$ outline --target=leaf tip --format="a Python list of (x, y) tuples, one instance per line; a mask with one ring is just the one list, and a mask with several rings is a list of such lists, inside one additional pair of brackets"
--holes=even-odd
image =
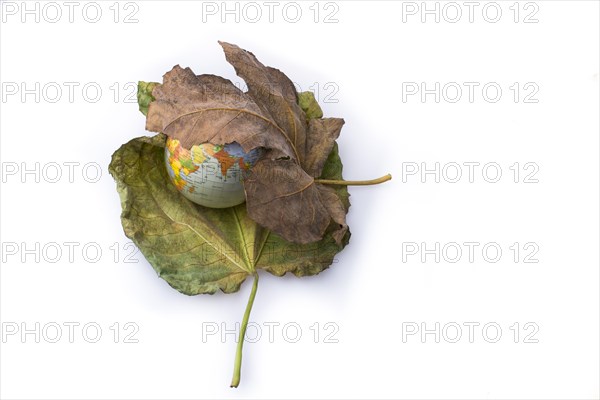
[(218, 43), (225, 51), (227, 48), (238, 47), (235, 45), (224, 41), (218, 40)]

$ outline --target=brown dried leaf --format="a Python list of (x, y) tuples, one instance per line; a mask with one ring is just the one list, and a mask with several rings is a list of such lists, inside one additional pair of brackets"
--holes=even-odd
[(295, 87), (288, 77), (280, 71), (271, 67), (267, 67), (260, 63), (252, 53), (244, 50), (235, 45), (223, 42), (219, 42), (225, 53), (226, 60), (234, 67), (237, 75), (244, 79), (248, 87), (248, 93), (271, 119), (275, 121), (287, 135), (297, 152), (298, 161), (303, 163), (307, 128), (307, 120), (305, 114), (297, 103), (297, 93)]
[(278, 155), (293, 156), (294, 150), (286, 135), (276, 123), (264, 114), (259, 106), (247, 95), (232, 84), (229, 80), (213, 75), (203, 75), (197, 76), (188, 68), (183, 69), (178, 65), (163, 76), (163, 83), (155, 87), (152, 93), (156, 100), (150, 104), (145, 128), (150, 131), (161, 132), (180, 141), (185, 148), (190, 148), (194, 145), (207, 142), (218, 144), (237, 142), (247, 151), (259, 147), (271, 148), (279, 151)]
[(265, 66), (251, 53), (231, 44), (220, 42), (227, 60), (248, 85), (248, 92), (242, 92), (228, 80), (212, 75), (196, 75), (188, 68), (175, 67), (164, 76), (163, 83), (156, 86), (152, 93), (156, 100), (150, 103), (146, 126), (148, 130), (164, 133), (179, 140), (186, 149), (206, 141), (216, 144), (237, 142), (247, 151), (259, 147), (268, 149), (264, 156), (251, 170), (245, 181), (246, 198), (248, 215), (256, 222), (294, 243), (311, 243), (321, 240), (329, 224), (337, 224), (339, 228), (334, 236), (339, 243), (347, 230), (345, 219), (346, 209), (335, 192), (313, 181), (318, 178), (339, 134), (344, 121), (336, 118), (309, 119), (298, 103), (298, 95), (292, 82), (279, 70)]
[(329, 214), (334, 222), (339, 225), (332, 235), (338, 245), (341, 245), (343, 239), (349, 228), (346, 222), (346, 217), (347, 209), (333, 188), (322, 185), (317, 185), (322, 204), (325, 206)]
[(306, 157), (304, 163), (304, 168), (308, 174), (316, 178), (320, 176), (325, 162), (333, 147), (336, 140), (339, 136), (344, 120), (339, 118), (322, 118), (320, 119), (314, 119), (310, 120), (308, 135), (306, 143)]
[(248, 214), (251, 218), (267, 228), (279, 234), (289, 241), (296, 243), (311, 243), (321, 239), (331, 219), (327, 207), (323, 204), (318, 190), (313, 178), (306, 174), (299, 165), (291, 160), (278, 159), (274, 160), (266, 158), (260, 161), (251, 169), (249, 176), (245, 179), (246, 201)]

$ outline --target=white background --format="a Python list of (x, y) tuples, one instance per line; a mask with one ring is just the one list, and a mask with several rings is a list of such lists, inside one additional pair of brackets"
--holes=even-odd
[[(469, 23), (468, 8), (459, 1), (462, 18), (453, 24), (454, 10), (439, 2), (440, 22), (432, 15), (409, 15), (412, 5), (399, 2), (336, 2), (331, 5), (297, 2), (303, 15), (293, 24), (294, 12), (281, 1), (269, 23), (268, 6), (258, 1), (263, 19), (252, 24), (255, 10), (239, 5), (239, 23), (216, 1), (217, 13), (208, 16), (201, 2), (136, 1), (131, 5), (98, 2), (103, 14), (97, 24), (85, 21), (80, 2), (70, 24), (67, 5), (57, 2), (63, 18), (51, 24), (56, 11), (38, 3), (40, 22), (31, 14), (21, 23), (22, 4), (4, 2), (0, 32), (2, 189), (1, 196), (1, 316), (2, 326), (0, 392), (2, 398), (122, 399), (267, 398), (599, 398), (599, 174), (599, 4), (594, 1), (568, 2), (496, 3), (503, 13), (496, 24), (485, 20), (480, 2)], [(241, 387), (229, 389), (235, 349), (234, 335), (203, 337), (203, 324), (232, 329), (242, 316), (251, 285), (247, 281), (238, 294), (189, 297), (179, 294), (158, 278), (139, 252), (132, 257), (137, 263), (123, 262), (129, 249), (119, 221), (120, 203), (107, 167), (112, 153), (123, 143), (144, 134), (144, 118), (127, 98), (137, 80), (156, 81), (175, 64), (242, 82), (226, 62), (216, 40), (227, 40), (253, 52), (265, 64), (280, 68), (303, 90), (316, 89), (326, 116), (346, 118), (339, 144), (346, 179), (368, 179), (391, 173), (394, 180), (380, 186), (351, 188), (351, 242), (328, 271), (312, 278), (262, 276), (251, 319), (263, 328), (260, 340), (245, 345)], [(425, 83), (429, 89), (456, 81), (464, 89), (462, 99), (452, 104), (453, 91), (435, 102), (434, 95), (402, 97), (406, 82)], [(428, 246), (460, 243), (464, 252), (459, 262), (449, 262), (453, 255), (402, 255), (411, 242)], [(401, 176), (408, 165), (463, 165), (461, 181), (451, 184), (455, 168), (435, 182), (434, 175)], [(97, 343), (89, 343), (81, 330), (85, 323), (98, 323), (103, 334)], [(481, 87), (491, 82), (500, 86), (503, 94), (495, 104), (482, 96)], [(497, 183), (486, 182), (482, 165), (497, 162), (503, 174)], [(485, 261), (481, 248), (488, 242), (503, 249), (499, 262)], [(82, 246), (96, 242), (103, 254), (96, 263), (84, 260)], [(408, 327), (434, 329), (438, 322), (440, 335), (406, 335)], [(296, 322), (303, 332), (297, 343), (289, 343), (296, 331), (281, 332), (283, 324)], [(124, 343), (126, 322), (137, 324), (136, 343)], [(95, 184), (93, 167), (82, 177), (82, 165), (98, 162), (103, 176)], [(536, 183), (524, 183), (527, 162), (537, 165)], [(327, 321), (338, 327), (331, 344), (324, 341)], [(84, 96), (81, 88), (91, 82), (103, 90), (96, 103), (93, 88)], [(34, 90), (40, 84), (38, 103), (34, 93), (21, 98), (21, 83)], [(464, 162), (480, 163), (470, 184)], [(480, 242), (470, 263), (464, 242)], [(479, 82), (471, 103), (464, 82)], [(62, 258), (52, 262), (52, 242), (62, 247)], [(34, 329), (40, 323), (39, 344), (34, 333), (21, 337), (21, 328)], [(80, 323), (70, 344), (66, 322)], [(65, 162), (79, 163), (71, 184)], [(22, 250), (40, 244), (39, 261)], [(71, 263), (65, 242), (79, 242)], [(532, 88), (538, 87), (535, 104), (523, 101)], [(63, 166), (61, 180), (51, 184), (56, 172), (53, 162)], [(40, 173), (21, 176), (22, 167), (33, 169), (39, 163)], [(54, 322), (62, 327), (62, 337), (54, 344)], [(65, 82), (77, 82), (72, 103)], [(523, 261), (537, 245), (536, 264)], [(278, 322), (271, 344), (266, 324)], [(518, 161), (521, 171), (516, 184), (511, 166)], [(53, 104), (55, 85), (63, 87), (62, 97)], [(521, 249), (516, 263), (511, 246), (517, 241)], [(125, 16), (135, 10), (136, 23), (124, 23)], [(466, 323), (477, 323), (471, 343)], [(453, 343), (456, 323), (462, 328), (462, 337)], [(501, 337), (492, 344), (495, 325), (502, 329)], [(110, 327), (119, 322), (118, 344)], [(487, 6), (487, 19), (494, 19), (494, 6)], [(315, 344), (314, 323), (319, 323), (320, 336)], [(532, 12), (537, 24), (522, 21)], [(323, 22), (332, 11), (337, 22)], [(519, 97), (511, 88), (518, 81)]]

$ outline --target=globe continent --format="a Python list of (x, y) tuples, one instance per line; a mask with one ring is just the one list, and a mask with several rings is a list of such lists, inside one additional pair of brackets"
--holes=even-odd
[(262, 149), (258, 148), (245, 153), (240, 145), (235, 142), (224, 145), (217, 145), (206, 143), (194, 146), (188, 150), (181, 146), (179, 140), (168, 138), (165, 147), (165, 164), (171, 180), (183, 196), (195, 203), (206, 207), (217, 208), (224, 208), (239, 205), (245, 201), (243, 182), (244, 172), (248, 171), (262, 155)]

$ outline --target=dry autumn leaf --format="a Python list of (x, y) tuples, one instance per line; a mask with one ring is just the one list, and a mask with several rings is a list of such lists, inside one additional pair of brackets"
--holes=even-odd
[(212, 75), (196, 75), (188, 68), (175, 67), (164, 76), (163, 83), (155, 86), (151, 94), (155, 99), (149, 106), (146, 127), (149, 131), (162, 132), (180, 141), (184, 147), (189, 148), (196, 144), (208, 142), (222, 144), (237, 142), (247, 152), (260, 146), (269, 151), (251, 170), (244, 183), (248, 215), (255, 221), (291, 242), (303, 244), (320, 241), (332, 219), (339, 225), (338, 238), (342, 237), (347, 228), (344, 209), (317, 180), (345, 121), (338, 118), (309, 119), (298, 103), (298, 95), (291, 80), (280, 71), (260, 63), (253, 54), (234, 45), (220, 42), (228, 62), (233, 65), (238, 75), (247, 83), (248, 91), (242, 92), (228, 80)]

